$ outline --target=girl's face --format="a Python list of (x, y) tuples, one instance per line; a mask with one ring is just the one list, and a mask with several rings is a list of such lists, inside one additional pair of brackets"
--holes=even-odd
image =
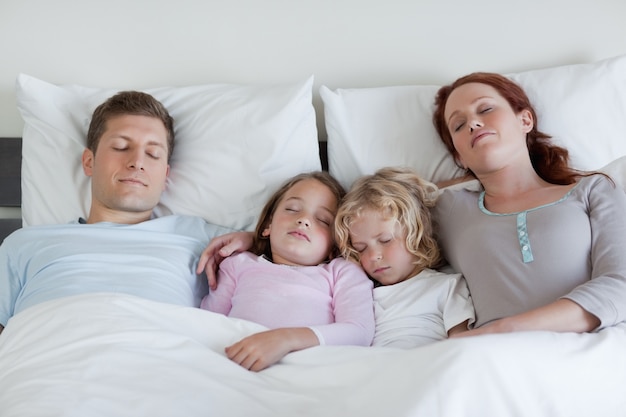
[(526, 109), (516, 115), (508, 102), (500, 95), (496, 89), (486, 84), (474, 83), (468, 83), (457, 88), (450, 94), (445, 109), (444, 116), (455, 147), (459, 155), (457, 160), (463, 167), (471, 169), (477, 176), (498, 170), (521, 158), (528, 159), (528, 150), (525, 139), (527, 134), (533, 127), (532, 114)]
[(359, 253), (361, 265), (370, 277), (383, 285), (391, 285), (405, 280), (415, 275), (419, 272), (415, 262), (418, 258), (407, 250), (405, 242), (405, 232), (399, 223), (394, 219), (385, 217), (378, 211), (367, 209), (360, 213), (359, 217), (352, 223), (350, 230), (350, 238), (353, 248)]
[(328, 187), (315, 179), (306, 179), (296, 183), (293, 187), (288, 190), (277, 205), (269, 225), (263, 232), (263, 236), (269, 236), (271, 249), (274, 263), (298, 266), (308, 266), (317, 265), (328, 260), (333, 244), (332, 227), (338, 204), (336, 197)]

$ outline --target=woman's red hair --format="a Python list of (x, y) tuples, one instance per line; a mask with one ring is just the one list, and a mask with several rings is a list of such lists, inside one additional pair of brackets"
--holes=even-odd
[(458, 153), (454, 147), (451, 135), (445, 120), (444, 112), (449, 96), (456, 88), (469, 83), (478, 83), (491, 86), (507, 101), (516, 114), (526, 109), (531, 113), (533, 120), (533, 127), (526, 137), (526, 143), (532, 165), (539, 176), (549, 183), (565, 185), (573, 183), (581, 176), (587, 175), (579, 171), (575, 170), (569, 166), (569, 154), (567, 149), (551, 144), (550, 136), (538, 130), (536, 113), (523, 89), (519, 85), (503, 75), (495, 73), (476, 72), (462, 77), (451, 84), (440, 88), (435, 99), (435, 110), (433, 116), (433, 122), (442, 141), (454, 158), (458, 161)]

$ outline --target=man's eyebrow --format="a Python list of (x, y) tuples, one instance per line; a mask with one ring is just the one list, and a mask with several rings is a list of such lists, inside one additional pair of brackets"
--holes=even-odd
[[(116, 134), (112, 136), (112, 139), (120, 139), (124, 140), (128, 142), (135, 142), (135, 140), (131, 137), (122, 133), (123, 134)], [(164, 148), (162, 149), (167, 149), (167, 145), (159, 141), (154, 140), (150, 140), (147, 144), (149, 146), (156, 146)]]

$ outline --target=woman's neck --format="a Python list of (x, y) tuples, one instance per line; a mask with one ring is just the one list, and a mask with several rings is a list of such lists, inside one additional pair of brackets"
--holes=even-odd
[(485, 191), (485, 195), (494, 198), (508, 198), (513, 196), (517, 196), (552, 186), (552, 185), (541, 178), (532, 168), (528, 169), (503, 169), (478, 176), (478, 179), (482, 185)]

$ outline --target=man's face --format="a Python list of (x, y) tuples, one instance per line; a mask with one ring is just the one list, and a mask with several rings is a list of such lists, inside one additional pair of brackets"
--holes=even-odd
[(165, 187), (166, 179), (169, 172), (166, 128), (158, 118), (135, 115), (121, 115), (108, 120), (105, 131), (101, 137), (95, 154), (87, 149), (83, 155), (83, 168), (86, 175), (92, 177), (92, 205), (88, 222), (105, 221), (113, 221), (127, 223), (148, 220)]

